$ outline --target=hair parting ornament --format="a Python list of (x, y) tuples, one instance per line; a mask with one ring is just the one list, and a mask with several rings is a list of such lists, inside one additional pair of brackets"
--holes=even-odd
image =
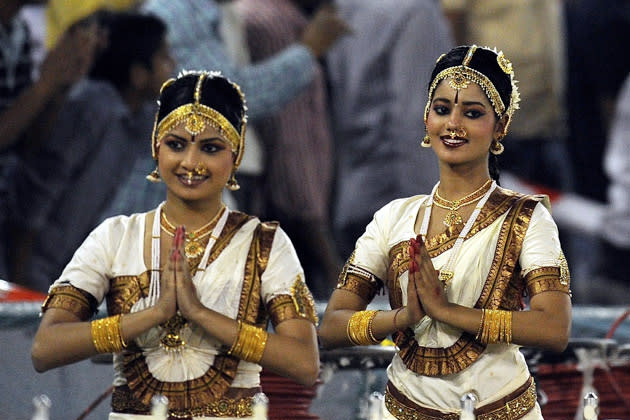
[[(437, 74), (430, 84), (428, 94), (428, 100), (425, 108), (424, 119), (426, 125), (429, 113), (430, 105), (435, 90), (441, 81), (447, 79), (450, 87), (458, 91), (462, 89), (466, 89), (471, 83), (476, 83), (483, 91), (489, 100), (496, 114), (500, 118), (507, 116), (508, 118), (504, 127), (503, 136), (507, 134), (508, 128), (513, 114), (519, 107), (518, 105), (520, 98), (511, 62), (505, 57), (502, 51), (498, 52), (494, 49), (472, 45), (468, 49), (462, 61), (461, 65), (452, 66), (444, 69)], [(472, 60), (474, 55), (478, 49), (482, 49), (494, 52), (499, 67), (509, 78), (512, 90), (509, 103), (506, 106), (493, 82), (486, 75), (470, 66)], [(436, 62), (436, 65), (444, 58), (446, 54), (442, 54)]]
[[(234, 171), (240, 166), (244, 150), (244, 140), (247, 120), (246, 113), (245, 98), (240, 88), (237, 84), (228, 81), (240, 96), (243, 104), (243, 111), (240, 134), (230, 121), (218, 111), (202, 103), (201, 99), (204, 80), (216, 77), (223, 77), (219, 72), (193, 71), (183, 71), (178, 75), (178, 79), (188, 75), (198, 75), (194, 91), (192, 103), (187, 103), (176, 108), (158, 122), (159, 108), (156, 114), (152, 138), (152, 157), (157, 160), (159, 146), (165, 135), (184, 122), (184, 129), (192, 136), (196, 136), (203, 132), (207, 126), (212, 126), (229, 142), (234, 156)], [(160, 90), (160, 94), (177, 80), (172, 78), (164, 82)], [(158, 108), (162, 105), (158, 102)]]

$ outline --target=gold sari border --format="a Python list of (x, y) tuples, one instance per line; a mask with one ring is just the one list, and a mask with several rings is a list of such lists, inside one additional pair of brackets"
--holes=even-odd
[[(474, 409), (476, 420), (518, 420), (522, 418), (534, 408), (537, 400), (536, 387), (534, 380), (530, 376), (524, 385), (497, 401)], [(385, 398), (385, 405), (388, 411), (398, 420), (456, 420), (460, 419), (460, 414), (455, 412), (445, 412), (421, 406), (417, 404), (404, 395), (394, 387), (392, 383), (387, 383)]]

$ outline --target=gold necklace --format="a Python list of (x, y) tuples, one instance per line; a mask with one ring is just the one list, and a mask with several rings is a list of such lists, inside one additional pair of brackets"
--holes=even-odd
[(481, 198), (489, 188), (492, 181), (490, 178), (481, 187), (469, 194), (459, 199), (451, 201), (452, 200), (447, 200), (440, 196), (437, 188), (433, 196), (433, 201), (436, 206), (443, 209), (449, 210), (445, 216), (443, 222), (445, 226), (449, 227), (463, 223), (463, 217), (457, 210), (474, 202)]
[[(192, 260), (197, 259), (202, 256), (205, 250), (204, 239), (211, 234), (213, 226), (223, 213), (225, 209), (225, 205), (222, 206), (214, 217), (207, 223), (195, 231), (190, 232), (186, 232), (184, 249), (187, 259)], [(160, 224), (162, 229), (171, 236), (174, 236), (176, 228), (168, 219), (164, 211), (162, 210)]]

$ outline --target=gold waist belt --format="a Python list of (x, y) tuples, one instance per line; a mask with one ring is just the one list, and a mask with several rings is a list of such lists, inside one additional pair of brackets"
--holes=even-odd
[[(234, 398), (229, 398), (225, 396), (217, 400), (205, 403), (195, 407), (185, 409), (169, 408), (169, 419), (191, 419), (194, 417), (250, 417), (252, 414), (252, 396), (245, 396)], [(150, 407), (142, 404), (133, 398), (126, 385), (115, 388), (112, 397), (112, 410), (115, 412), (133, 414), (150, 414)], [(252, 389), (254, 392), (258, 389)]]
[[(534, 407), (537, 399), (536, 388), (533, 378), (530, 377), (526, 383), (510, 394), (495, 402), (476, 408), (474, 412), (477, 420), (516, 420), (520, 419)], [(409, 399), (397, 390), (390, 381), (388, 382), (385, 397), (385, 405), (388, 411), (398, 420), (459, 420), (461, 414), (457, 413), (447, 413), (420, 406)]]

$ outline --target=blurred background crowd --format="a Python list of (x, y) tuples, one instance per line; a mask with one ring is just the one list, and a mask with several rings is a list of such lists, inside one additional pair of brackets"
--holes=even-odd
[(503, 185), (525, 192), (549, 194), (571, 271), (574, 303), (609, 305), (630, 303), (630, 199), (630, 60), (626, 48), (630, 33), (630, 0), (559, 0), (143, 0), (1, 0), (0, 15), (0, 278), (44, 293), (91, 230), (108, 216), (151, 210), (164, 198), (163, 185), (148, 183), (145, 178), (155, 167), (149, 148), (156, 97), (163, 82), (183, 69), (218, 70), (242, 87), (248, 102), (249, 122), (244, 161), (237, 176), (242, 189), (224, 198), (231, 207), (280, 223), (294, 242), (316, 299), (326, 300), (346, 259), (375, 211), (394, 198), (429, 192), (439, 177), (431, 151), (420, 149), (429, 73), (439, 55), (458, 44), (474, 44), (501, 49), (513, 63), (522, 98), (500, 159)]

